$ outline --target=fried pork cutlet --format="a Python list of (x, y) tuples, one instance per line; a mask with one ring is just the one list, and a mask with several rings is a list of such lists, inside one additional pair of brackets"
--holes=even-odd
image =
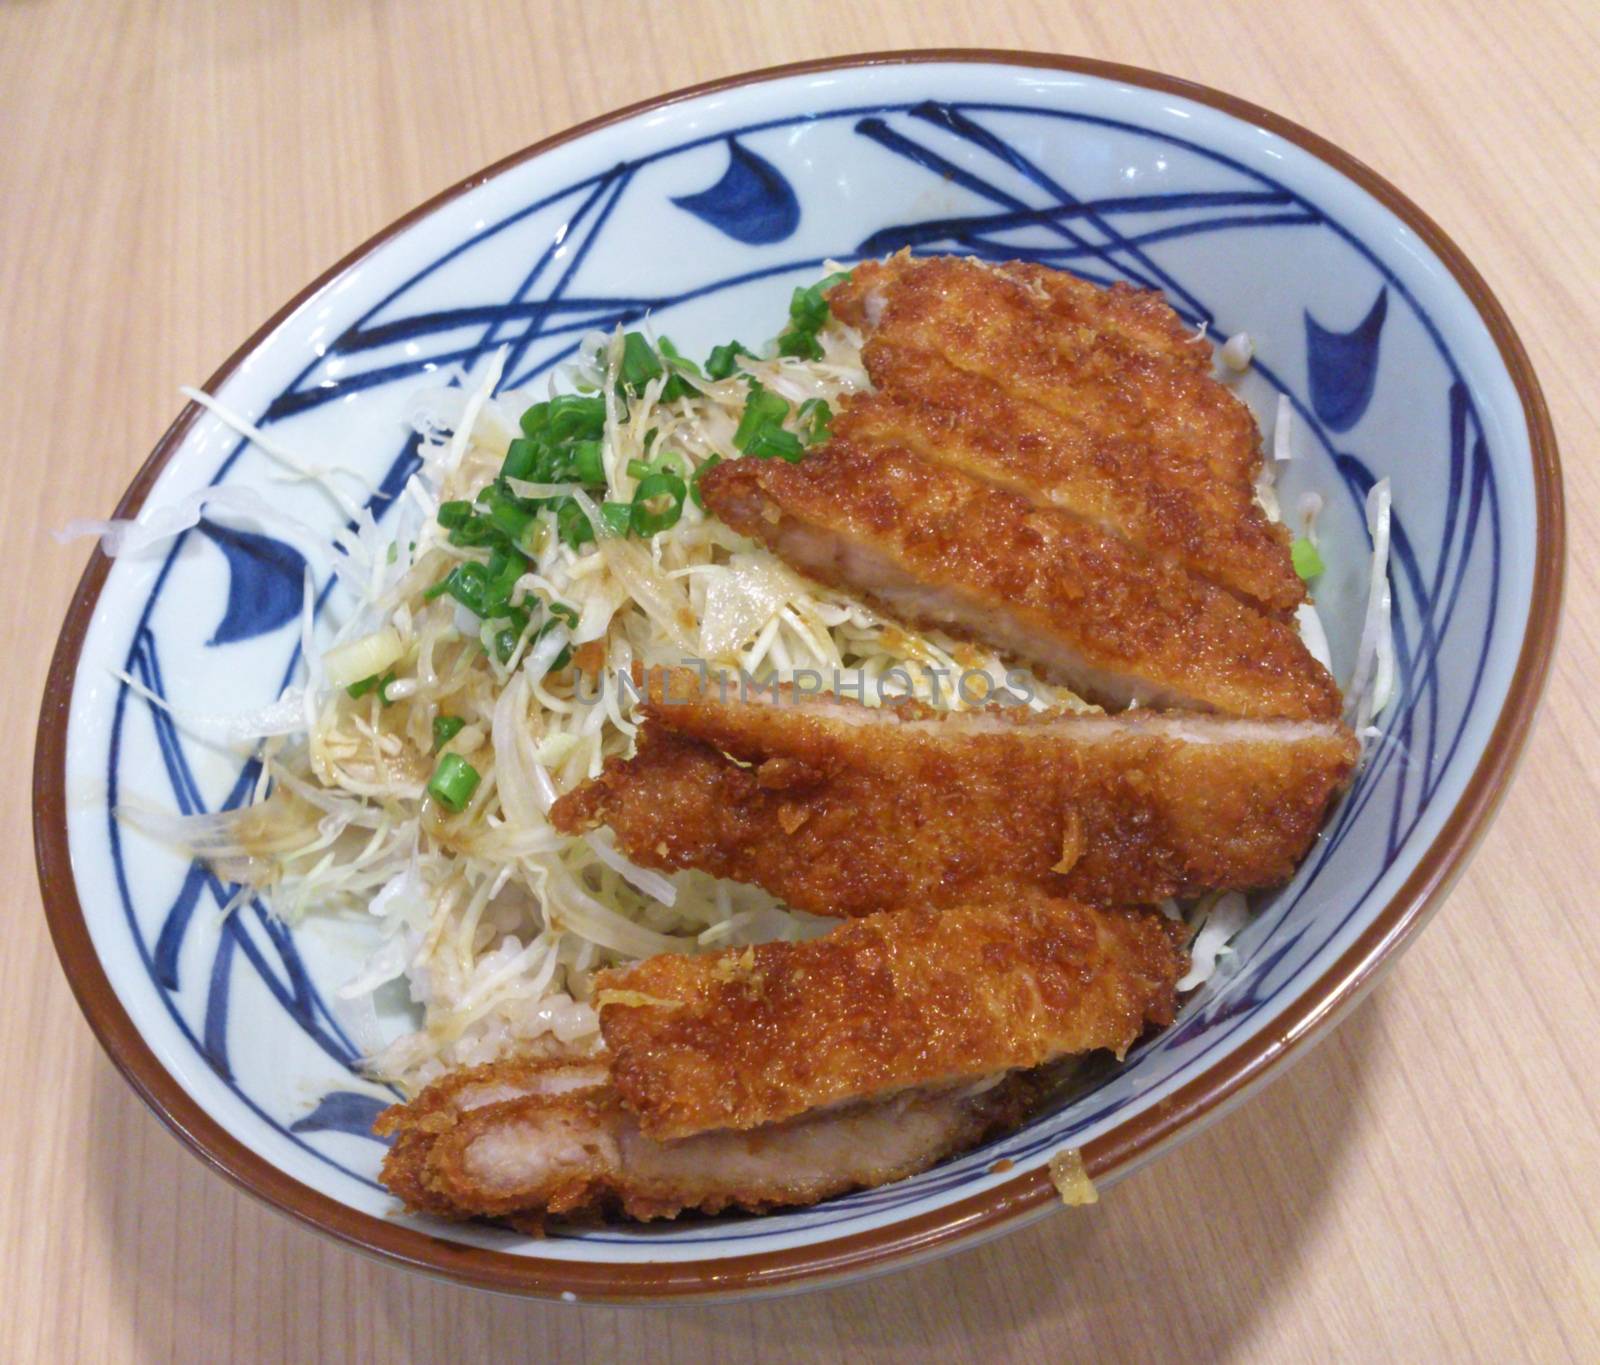
[(886, 262), (866, 262), (828, 295), (833, 312), (868, 331), (862, 356), (876, 389), (845, 406), (833, 432), (867, 444), (896, 444), (1090, 520), (1271, 612), (1289, 613), (1306, 598), (1290, 557), (1288, 532), (1267, 518), (1253, 496), (1261, 461), (1258, 436), (1248, 409), (1211, 377), (1211, 348), (1186, 327), (1160, 295), (1119, 285), (1104, 290), (1067, 274), (1020, 262), (999, 266), (948, 257), (916, 259), (902, 253)]
[(867, 365), (877, 389), (850, 401), (832, 423), (834, 435), (870, 446), (899, 445), (922, 458), (939, 461), (1040, 503), (1061, 508), (1274, 614), (1290, 614), (1305, 598), (1304, 585), (1292, 566), (1287, 529), (1266, 517), (1248, 484), (1215, 476), (1204, 464), (1137, 439), (1101, 433), (1083, 419), (1066, 419), (1026, 399), (1018, 399), (991, 380), (960, 370), (938, 355), (885, 341), (886, 326), (866, 346)]
[(710, 956), (665, 955), (598, 975), (595, 991), (616, 1090), (647, 1136), (665, 1141), (711, 1130), (756, 1128), (841, 1102), (882, 1098), (910, 1088), (966, 1084), (1008, 1070), (1036, 1067), (1061, 1057), (1105, 1049), (1120, 1057), (1148, 1026), (1172, 1022), (1177, 982), (1186, 968), (1182, 926), (1155, 911), (1094, 909), (1069, 901), (1034, 898), (1009, 905), (887, 912), (851, 921), (821, 939), (765, 944)]
[(635, 1219), (671, 1218), (684, 1211), (715, 1213), (734, 1208), (755, 1212), (803, 1204), (910, 1176), (1019, 1124), (1039, 1094), (1035, 1083), (1022, 1075), (935, 1093), (909, 1091), (885, 1100), (848, 1106), (748, 1132), (712, 1132), (666, 1144), (645, 1138), (611, 1086), (604, 1059), (591, 1062), (503, 1061), (449, 1076), (379, 1117), (377, 1132), (395, 1138), (382, 1170), (383, 1182), (412, 1210), (449, 1218), (494, 1217), (531, 1231), (541, 1231), (546, 1218), (584, 1219), (620, 1213)]
[(912, 702), (873, 708), (836, 698), (754, 690), (741, 700), (736, 684), (680, 671), (652, 673), (636, 756), (610, 760), (601, 776), (560, 799), (550, 813), (555, 827), (571, 834), (607, 823), (629, 859), (668, 871), (689, 867), (763, 887), (793, 907), (819, 914), (860, 916), (893, 904), (940, 906), (1004, 901), (1031, 891), (1107, 904), (1151, 903), (1214, 889), (1250, 890), (1286, 881), (1312, 842), (1331, 797), (1353, 769), (1360, 747), (1346, 728), (1327, 722), (1235, 720), (1194, 714), (1040, 715), (1017, 707), (946, 713)]
[(867, 597), (892, 617), (979, 641), (1104, 705), (1176, 706), (1242, 716), (1332, 720), (1340, 711), (1340, 695), (1328, 671), (1313, 658), (1290, 624), (1254, 610), (1223, 590), (1068, 512), (1043, 506), (895, 446), (871, 448), (836, 438), (798, 463), (748, 458), (721, 464), (701, 477), (703, 501), (727, 524), (757, 539), (811, 578)]
[(950, 256), (915, 258), (903, 253), (883, 262), (864, 262), (827, 296), (833, 314), (868, 332), (865, 359), (871, 372), (873, 347), (879, 342), (929, 353), (1100, 437), (1129, 440), (1147, 447), (1153, 459), (1209, 470), (1217, 479), (1250, 490), (1260, 466), (1259, 432), (1247, 407), (1211, 376), (1211, 348), (1186, 327), (1160, 296), (1117, 285), (1106, 290), (1059, 271), (1019, 262), (995, 267)]

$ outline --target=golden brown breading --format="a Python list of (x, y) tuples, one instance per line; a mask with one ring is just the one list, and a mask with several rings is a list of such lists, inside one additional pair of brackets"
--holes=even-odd
[(584, 1219), (620, 1213), (635, 1219), (671, 1218), (688, 1209), (711, 1214), (735, 1207), (753, 1212), (802, 1204), (907, 1177), (1020, 1122), (1040, 1092), (1028, 1077), (1009, 1077), (994, 1085), (933, 1093), (911, 1092), (880, 1102), (852, 1106), (749, 1132), (713, 1132), (666, 1144), (644, 1137), (608, 1082), (604, 1062), (568, 1063), (507, 1060), (447, 1077), (379, 1118), (377, 1130), (396, 1139), (382, 1170), (383, 1182), (412, 1210), (449, 1218), (494, 1217), (530, 1231), (541, 1231), (547, 1218)]
[(938, 906), (1006, 901), (1029, 890), (1107, 904), (1150, 903), (1213, 889), (1254, 889), (1287, 880), (1314, 838), (1331, 796), (1352, 771), (1360, 747), (1345, 727), (1317, 722), (1231, 720), (1200, 715), (1040, 715), (1017, 706), (954, 714), (907, 702), (872, 708), (838, 698), (752, 691), (741, 701), (738, 684), (681, 671), (653, 673), (636, 756), (609, 761), (600, 777), (561, 798), (550, 811), (553, 825), (569, 834), (607, 823), (628, 858), (663, 870), (690, 867), (763, 887), (793, 907), (824, 915), (860, 916), (893, 904)]
[(867, 597), (896, 618), (980, 641), (1105, 705), (1172, 705), (1244, 716), (1331, 719), (1339, 714), (1340, 695), (1327, 670), (1311, 656), (1293, 627), (1059, 509), (1045, 507), (894, 447), (866, 448), (836, 438), (798, 463), (748, 458), (721, 464), (703, 476), (700, 487), (707, 507), (735, 529), (761, 540), (802, 573)]
[(1120, 1057), (1147, 1027), (1172, 1021), (1176, 984), (1186, 967), (1182, 927), (1154, 911), (1096, 910), (1067, 901), (1032, 898), (1009, 906), (900, 910), (851, 921), (821, 939), (772, 943), (702, 957), (664, 956), (599, 974), (595, 990), (618, 1093), (647, 1135), (663, 1141), (713, 1129), (757, 1127), (838, 1102), (885, 1096), (912, 1087), (963, 1083), (1010, 1069), (1034, 1067), (1064, 1056), (1108, 1048)]
[(1292, 567), (1288, 529), (1267, 519), (1247, 484), (1218, 478), (1201, 463), (1139, 441), (1099, 432), (1088, 421), (1062, 418), (984, 378), (957, 369), (937, 355), (885, 341), (880, 333), (867, 347), (868, 365), (877, 390), (848, 401), (832, 423), (832, 434), (865, 445), (901, 445), (922, 458), (937, 460), (1039, 502), (1063, 508), (1276, 614), (1288, 613), (1305, 600), (1304, 585)]
[(609, 1072), (604, 1060), (510, 1058), (484, 1066), (454, 1071), (427, 1087), (412, 1102), (387, 1108), (374, 1123), (374, 1133), (394, 1139), (379, 1176), (385, 1185), (411, 1209), (443, 1216), (466, 1216), (482, 1210), (461, 1209), (445, 1190), (436, 1188), (429, 1163), (436, 1139), (456, 1128), (464, 1116), (482, 1109), (498, 1109), (528, 1098), (554, 1099), (593, 1090), (608, 1084)]
[[(1213, 368), (1210, 346), (1180, 318), (1160, 291), (1136, 288), (1120, 280), (1105, 288), (1061, 270), (1026, 261), (1015, 260), (991, 266), (994, 271), (1015, 281), (1036, 294), (1042, 291), (1050, 296), (1049, 310), (1056, 325), (1068, 327), (1071, 335), (1081, 337), (1084, 328), (1090, 328), (1118, 338), (1125, 344), (1162, 357), (1174, 365), (1208, 377)], [(959, 263), (970, 263), (964, 258), (953, 258)]]
[(997, 268), (945, 255), (916, 259), (903, 253), (885, 262), (865, 262), (827, 296), (830, 307), (839, 318), (868, 330), (867, 363), (878, 339), (941, 356), (953, 365), (1102, 435), (1135, 441), (1174, 460), (1182, 458), (1248, 490), (1261, 464), (1259, 433), (1247, 407), (1210, 376), (1211, 348), (1187, 330), (1159, 295), (1137, 293), (1125, 286), (1101, 289), (1063, 273), (1017, 262)]

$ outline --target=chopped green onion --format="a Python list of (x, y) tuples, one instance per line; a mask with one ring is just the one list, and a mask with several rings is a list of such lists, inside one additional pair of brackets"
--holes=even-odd
[(668, 377), (666, 382), (663, 386), (659, 396), (661, 402), (673, 402), (685, 397), (697, 394), (699, 390), (683, 376), (673, 372)]
[(532, 405), (522, 413), (519, 425), (527, 438), (536, 438), (548, 431), (550, 417), (550, 402), (546, 402)]
[(575, 627), (580, 619), (580, 614), (577, 609), (570, 605), (559, 601), (554, 601), (549, 604), (548, 610), (550, 615), (565, 622), (570, 627)]
[(734, 436), (735, 447), (748, 454), (750, 443), (764, 427), (780, 425), (789, 412), (789, 403), (780, 396), (767, 390), (758, 383), (752, 383), (749, 397)]
[(437, 522), (446, 529), (455, 529), (465, 524), (473, 515), (471, 502), (466, 500), (453, 500), (442, 503), (438, 509)]
[(433, 720), (432, 731), (434, 752), (438, 752), (465, 727), (466, 721), (462, 717), (450, 715), (440, 715)]
[(537, 467), (539, 458), (539, 448), (533, 440), (524, 437), (515, 439), (509, 445), (501, 467), (501, 477), (525, 480), (531, 479)]
[(491, 544), (501, 535), (486, 517), (475, 511), (458, 526), (450, 531), (449, 540), (452, 545), (467, 547), (480, 547)]
[(1308, 538), (1296, 538), (1291, 545), (1291, 555), (1293, 566), (1296, 572), (1304, 581), (1309, 582), (1320, 576), (1325, 570), (1325, 564), (1317, 548)]
[[(367, 694), (380, 684), (380, 675), (374, 674), (349, 685), (346, 689), (348, 695), (353, 699), (359, 699)], [(390, 674), (388, 679), (392, 680), (394, 675)]]
[(696, 468), (689, 482), (689, 494), (696, 507), (704, 510), (704, 504), (700, 488), (701, 478), (710, 470), (722, 462), (722, 456), (715, 454), (711, 454), (706, 461)]
[[(619, 382), (620, 389), (640, 395), (649, 381), (665, 373), (667, 377), (658, 395), (662, 402), (671, 402), (698, 392), (687, 380), (685, 374), (700, 375), (700, 369), (693, 362), (683, 358), (668, 339), (662, 338), (659, 343), (659, 356), (640, 333), (627, 333), (624, 339), (624, 351)], [(664, 367), (662, 357), (668, 362)]]
[(812, 398), (802, 403), (797, 412), (797, 418), (803, 435), (808, 444), (813, 444), (829, 438), (832, 415), (831, 408), (825, 399)]
[(726, 344), (713, 347), (705, 366), (705, 373), (711, 380), (723, 380), (729, 378), (739, 369), (738, 360), (741, 356), (755, 358), (754, 354), (737, 341), (732, 341)]
[(814, 332), (796, 329), (785, 332), (778, 340), (778, 351), (780, 355), (812, 360), (822, 360), (824, 351)]
[(571, 454), (571, 469), (578, 482), (591, 485), (597, 485), (606, 483), (601, 441), (597, 439), (575, 441)]
[(643, 479), (649, 477), (654, 471), (652, 464), (646, 461), (636, 459), (632, 459), (627, 462), (626, 469), (627, 474), (634, 479)]
[(623, 354), (620, 367), (619, 380), (622, 386), (636, 394), (642, 393), (649, 381), (662, 375), (664, 371), (660, 358), (640, 332), (625, 333)]
[(517, 542), (525, 535), (535, 516), (530, 504), (526, 504), (509, 493), (497, 487), (492, 486), (479, 495), (480, 503), (488, 509), (488, 523), (512, 542)]
[(631, 528), (632, 518), (632, 504), (627, 502), (613, 501), (602, 502), (599, 510), (602, 523), (612, 535), (625, 536)]
[(792, 293), (789, 311), (789, 316), (795, 328), (815, 333), (827, 321), (829, 313), (828, 305), (822, 296), (820, 283), (807, 287), (797, 287)]
[(660, 354), (668, 360), (669, 377), (661, 392), (661, 400), (669, 402), (698, 392), (696, 386), (690, 384), (684, 376), (702, 377), (701, 367), (680, 353), (670, 339), (664, 336), (659, 339), (658, 346)]
[(594, 529), (582, 509), (573, 498), (568, 497), (556, 501), (557, 532), (561, 542), (574, 550), (594, 540)]
[[(559, 446), (575, 439), (597, 439), (603, 435), (605, 424), (605, 401), (603, 397), (572, 394), (558, 396), (529, 410), (522, 418), (523, 430), (530, 436), (545, 434), (549, 442)], [(544, 409), (544, 416), (529, 430), (530, 415)]]
[(804, 456), (804, 446), (799, 436), (777, 425), (769, 425), (760, 429), (744, 447), (746, 454), (760, 458), (778, 457), (791, 462), (798, 462)]
[[(642, 537), (649, 537), (674, 526), (680, 518), (687, 489), (683, 480), (669, 471), (659, 470), (640, 482), (634, 496), (631, 512), (631, 525), (634, 532)], [(668, 498), (667, 507), (651, 510), (650, 503)]]
[(447, 754), (441, 757), (426, 790), (451, 812), (458, 813), (465, 809), (480, 781), (480, 775), (472, 765), (456, 754)]
[(661, 354), (670, 360), (673, 368), (697, 376), (701, 375), (701, 368), (692, 360), (682, 355), (672, 341), (667, 336), (661, 336), (658, 342), (658, 348)]
[(780, 422), (788, 415), (790, 404), (779, 395), (766, 389), (757, 382), (752, 382), (746, 409), (746, 413), (755, 412), (760, 423), (773, 422)]
[(815, 360), (823, 358), (824, 350), (816, 337), (829, 318), (829, 307), (824, 295), (826, 291), (849, 277), (846, 271), (829, 276), (808, 287), (796, 288), (792, 294), (789, 311), (790, 325), (778, 341), (778, 354)]
[(519, 553), (496, 547), (491, 553), (488, 563), (485, 567), (486, 581), (482, 599), (486, 610), (483, 614), (491, 615), (507, 605), (517, 582), (528, 569), (527, 563)]
[(472, 560), (456, 565), (441, 581), (426, 591), (425, 597), (429, 600), (446, 593), (475, 614), (481, 616), (485, 615), (485, 593), (488, 583), (488, 575), (485, 566)]
[(494, 636), (494, 650), (496, 658), (503, 664), (508, 663), (530, 622), (530, 614), (522, 609), (511, 609), (507, 615), (508, 625), (497, 631)]

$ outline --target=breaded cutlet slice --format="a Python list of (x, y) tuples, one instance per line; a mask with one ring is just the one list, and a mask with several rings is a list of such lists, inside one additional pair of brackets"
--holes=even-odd
[(556, 801), (551, 822), (568, 834), (608, 824), (629, 859), (664, 870), (691, 868), (761, 886), (792, 907), (823, 915), (861, 916), (890, 904), (945, 905), (1001, 901), (1031, 893), (1073, 897), (1100, 904), (1149, 903), (1218, 889), (1251, 890), (1287, 881), (1316, 836), (1331, 798), (1352, 772), (1360, 747), (1344, 725), (1318, 721), (1248, 721), (1190, 713), (1040, 714), (1015, 706), (953, 713), (906, 701), (873, 708), (839, 697), (742, 688), (730, 679), (656, 669), (649, 676), (636, 754), (609, 760), (600, 776)]
[(1187, 968), (1183, 926), (1152, 910), (1098, 910), (1072, 902), (1037, 897), (1006, 905), (889, 911), (850, 921), (823, 937), (803, 942), (773, 942), (707, 956), (664, 955), (598, 975), (595, 992), (617, 1092), (646, 1135), (664, 1141), (716, 1129), (750, 1129), (839, 1103), (883, 1098), (916, 1087), (956, 1085), (1104, 1048), (1120, 1058), (1147, 1027), (1169, 1024), (1176, 1008), (1176, 983)]
[(724, 523), (761, 542), (805, 576), (864, 597), (893, 618), (979, 642), (1104, 706), (1169, 706), (1257, 718), (1334, 719), (1342, 706), (1337, 685), (1290, 625), (1065, 510), (1049, 508), (896, 446), (871, 446), (834, 438), (797, 463), (746, 458), (719, 464), (700, 479), (703, 501)]
[(412, 1211), (449, 1219), (492, 1218), (540, 1234), (552, 1218), (568, 1222), (614, 1217), (648, 1220), (737, 1209), (755, 1213), (799, 1205), (908, 1177), (1020, 1123), (1039, 1096), (1040, 1086), (1028, 1076), (1009, 1076), (938, 1092), (908, 1091), (884, 1100), (848, 1106), (756, 1130), (711, 1132), (664, 1144), (645, 1137), (611, 1085), (604, 1059), (584, 1062), (506, 1060), (449, 1075), (378, 1118), (377, 1132), (394, 1140), (381, 1172), (384, 1184)]

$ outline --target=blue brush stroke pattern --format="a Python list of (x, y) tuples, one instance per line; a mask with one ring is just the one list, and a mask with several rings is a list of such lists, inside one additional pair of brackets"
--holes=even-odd
[[(1320, 207), (1267, 175), (1179, 137), (1108, 118), (1032, 106), (922, 102), (905, 106), (837, 109), (710, 134), (592, 174), (484, 226), (406, 279), (345, 328), (330, 353), (352, 357), (401, 340), (417, 343), (406, 360), (314, 379), (322, 358), (309, 362), (268, 407), (259, 425), (278, 422), (364, 387), (417, 380), (428, 367), (472, 361), (503, 340), (525, 353), (537, 340), (559, 343), (504, 383), (519, 388), (570, 354), (579, 335), (756, 280), (818, 267), (823, 257), (759, 257), (743, 269), (658, 298), (600, 297), (568, 289), (572, 267), (546, 286), (537, 266), (503, 302), (388, 313), (449, 262), (551, 206), (567, 214), (557, 236), (579, 253), (588, 250), (642, 166), (723, 142), (731, 149), (729, 173), (697, 201), (729, 184), (723, 207), (750, 192), (733, 172), (771, 171), (791, 198), (789, 183), (739, 139), (818, 119), (846, 120), (877, 147), (972, 195), (971, 210), (922, 221), (886, 224), (856, 246), (835, 242), (827, 255), (847, 261), (894, 244), (1071, 265), (1084, 278), (1160, 287), (1191, 325), (1212, 318), (1198, 281), (1177, 280), (1146, 248), (1185, 236), (1283, 229), (1331, 233), (1371, 265), (1379, 294), (1366, 320), (1322, 349), (1371, 332), (1365, 385), (1355, 362), (1339, 359), (1336, 379), (1299, 390), (1258, 358), (1256, 368), (1292, 405), (1323, 460), (1358, 506), (1375, 478), (1357, 452), (1335, 447), (1332, 438), (1355, 428), (1369, 405), (1390, 293), (1417, 321), (1454, 379), (1437, 401), (1449, 440), (1449, 487), (1442, 528), (1418, 545), (1403, 509), (1396, 509), (1392, 563), (1400, 695), (1384, 719), (1384, 735), (1295, 884), (1265, 903), (1231, 979), (1215, 981), (1187, 1006), (1177, 1027), (1143, 1044), (1134, 1055), (1182, 1052), (1186, 1075), (1279, 1000), (1301, 972), (1361, 915), (1384, 870), (1374, 871), (1341, 917), (1306, 918), (1306, 888), (1358, 827), (1381, 823), (1386, 868), (1425, 815), (1455, 761), (1497, 631), (1502, 531), (1500, 502), (1483, 426), (1458, 366), (1426, 310), (1378, 256)], [(125, 920), (168, 1013), (197, 1052), (211, 1061), (240, 1102), (302, 1150), (370, 1187), (370, 1177), (306, 1140), (318, 1132), (350, 1131), (336, 1123), (268, 1114), (232, 1077), (227, 1054), (227, 1004), (236, 972), (249, 969), (299, 1029), (354, 1073), (356, 1054), (306, 976), (289, 932), (254, 902), (237, 910), (204, 963), (211, 980), (201, 1031), (187, 1021), (176, 995), (179, 955), (202, 904), (220, 906), (235, 891), (204, 875), (186, 877), (162, 916), (154, 953), (145, 947), (114, 816), (107, 825)], [(1194, 154), (1241, 177), (1247, 188), (1083, 199), (1035, 166), (986, 122), (991, 114), (1045, 120), (1056, 137), (1078, 125), (1106, 128)], [(1021, 1161), (1069, 1141), (1122, 1106), (1107, 1076), (1028, 1129), (910, 1182), (837, 1200), (789, 1220), (804, 1231), (832, 1228), (966, 1185), (999, 1156)], [(206, 809), (169, 717), (149, 706), (175, 806), (186, 813)], [(162, 568), (137, 627), (127, 671), (163, 696), (150, 620), (176, 558), (176, 548)], [(1440, 658), (1459, 606), (1484, 592), (1471, 576), (1488, 577), (1487, 618), (1466, 665)], [(381, 518), (416, 465), (415, 441), (397, 455), (368, 509)], [(733, 1243), (769, 1234), (729, 1218), (677, 1231), (686, 1240)], [(114, 808), (123, 728), (137, 701), (125, 687), (118, 692), (107, 765)], [(238, 805), (255, 783), (247, 763), (220, 805)], [(637, 1242), (639, 1234), (584, 1231), (586, 1240)], [(240, 441), (214, 475), (222, 482), (246, 447)], [(1447, 680), (1465, 698), (1445, 711), (1440, 696)], [(299, 658), (295, 643), (283, 674), (286, 684)], [(1130, 214), (1139, 221), (1133, 233), (1118, 226)]]
[(228, 567), (228, 588), (225, 615), (207, 644), (217, 646), (252, 639), (277, 629), (300, 616), (306, 560), (296, 549), (266, 535), (233, 529), (202, 519), (197, 529), (221, 550)]
[(744, 147), (733, 135), (727, 138), (729, 161), (723, 176), (712, 186), (697, 193), (673, 198), (672, 203), (745, 245), (768, 245), (788, 239), (797, 229), (801, 214), (800, 203), (790, 183), (772, 163)]
[(339, 1132), (366, 1138), (388, 1146), (390, 1140), (380, 1137), (372, 1131), (373, 1122), (389, 1105), (388, 1101), (354, 1091), (331, 1091), (323, 1096), (312, 1112), (290, 1124), (290, 1131), (299, 1134), (322, 1132)]
[(1381, 335), (1388, 309), (1388, 288), (1383, 286), (1364, 319), (1348, 332), (1337, 332), (1321, 326), (1307, 309), (1304, 315), (1310, 389), (1313, 407), (1322, 423), (1334, 433), (1347, 432), (1357, 424), (1370, 404), (1377, 378)]

